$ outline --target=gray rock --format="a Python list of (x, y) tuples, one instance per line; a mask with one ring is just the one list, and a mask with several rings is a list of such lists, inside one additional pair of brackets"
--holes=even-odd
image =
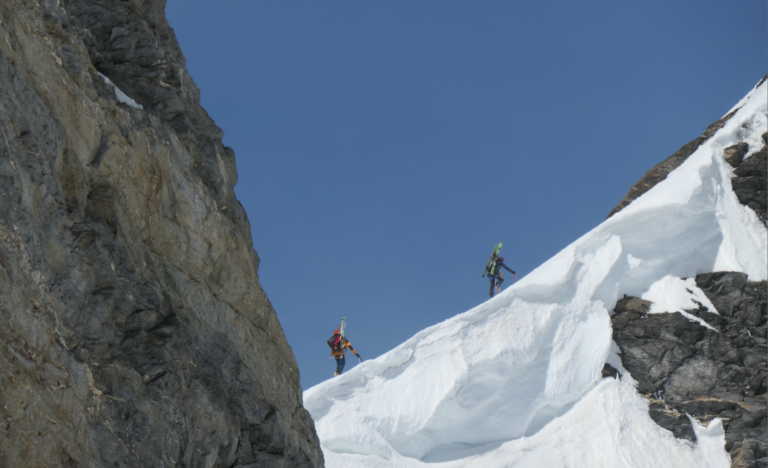
[(651, 302), (634, 297), (625, 295), (623, 298), (618, 300), (614, 309), (614, 311), (618, 313), (632, 311), (646, 316), (652, 304)]
[(734, 173), (735, 177), (731, 180), (733, 190), (742, 204), (751, 208), (758, 216), (763, 223), (768, 227), (768, 147), (765, 143), (768, 138), (768, 133), (762, 135), (764, 143), (762, 149), (751, 155), (736, 167)]
[(649, 304), (636, 298), (626, 297), (618, 302), (612, 318), (614, 340), (620, 348), (622, 364), (638, 383), (638, 391), (649, 399), (649, 412), (652, 419), (679, 438), (695, 441), (695, 436), (686, 413), (705, 423), (716, 417), (722, 418), (726, 434), (726, 449), (731, 455), (733, 467), (765, 467), (768, 454), (766, 402), (768, 366), (766, 340), (766, 321), (768, 317), (768, 293), (765, 282), (750, 282), (742, 272), (698, 274), (696, 282), (720, 313), (716, 314), (703, 308), (690, 311), (716, 329), (711, 330), (677, 313), (661, 314), (644, 314)]
[(617, 378), (621, 379), (621, 373), (611, 365), (607, 363), (605, 363), (601, 373), (602, 373), (602, 378), (610, 377), (613, 378)]
[(739, 166), (743, 161), (744, 156), (748, 153), (749, 147), (748, 143), (741, 142), (737, 144), (729, 147), (724, 150), (724, 159), (734, 168)]
[[(93, 467), (243, 467), (319, 467), (324, 463), (312, 420), (303, 408), (298, 369), (271, 304), (258, 282), (258, 257), (252, 247), (249, 222), (233, 191), (237, 178), (233, 151), (221, 144), (222, 133), (199, 105), (199, 93), (184, 67), (184, 58), (163, 15), (163, 0), (128, 1), (0, 2), (0, 195), (0, 466)], [(142, 111), (120, 103), (99, 72), (144, 107)]]

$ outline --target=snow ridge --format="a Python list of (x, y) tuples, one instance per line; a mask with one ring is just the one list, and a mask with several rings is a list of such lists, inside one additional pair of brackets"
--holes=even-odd
[(473, 309), (424, 330), (391, 351), (340, 376), (305, 391), (304, 404), (314, 419), (328, 467), (448, 467), (527, 466), (728, 467), (731, 461), (724, 449), (723, 425), (716, 419), (706, 427), (692, 421), (699, 441), (695, 444), (679, 440), (650, 420), (647, 400), (637, 394), (630, 375), (621, 380), (600, 378), (604, 362), (616, 362), (609, 312), (622, 294), (645, 297), (667, 311), (697, 308), (695, 301), (716, 312), (701, 291), (681, 279), (712, 271), (739, 271), (748, 274), (751, 281), (765, 280), (768, 275), (768, 232), (752, 210), (740, 204), (729, 184), (734, 170), (722, 159), (723, 149), (743, 140), (750, 144), (750, 154), (762, 147), (761, 135), (767, 130), (768, 83), (762, 83), (744, 99), (735, 115), (662, 182), (585, 235), (498, 296)]

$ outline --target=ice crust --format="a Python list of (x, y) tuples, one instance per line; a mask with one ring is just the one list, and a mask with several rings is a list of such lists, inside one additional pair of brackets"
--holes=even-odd
[(697, 308), (696, 301), (716, 312), (692, 279), (696, 274), (715, 271), (742, 271), (754, 282), (768, 277), (768, 231), (752, 210), (740, 204), (731, 188), (732, 168), (722, 159), (723, 149), (740, 141), (748, 141), (751, 155), (763, 144), (759, 136), (768, 129), (766, 82), (747, 96), (734, 116), (665, 180), (496, 297), (471, 310), (422, 331), (391, 351), (304, 392), (304, 404), (314, 419), (328, 467), (634, 467), (730, 467), (721, 421), (715, 419), (707, 428), (693, 421), (698, 443), (676, 439), (649, 418), (647, 400), (638, 394), (628, 374), (621, 380), (600, 378), (605, 361), (622, 370), (612, 338), (610, 314), (621, 294), (646, 297), (654, 303), (653, 313)]

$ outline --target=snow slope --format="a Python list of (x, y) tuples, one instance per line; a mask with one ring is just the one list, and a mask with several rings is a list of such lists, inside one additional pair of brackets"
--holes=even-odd
[(424, 330), (386, 354), (304, 392), (304, 404), (314, 419), (328, 467), (668, 467), (729, 467), (730, 459), (724, 448), (723, 430), (719, 419), (704, 427), (692, 420), (699, 441), (695, 445), (676, 438), (649, 419), (646, 399), (636, 393), (632, 379), (600, 379), (605, 361), (624, 372), (612, 341), (610, 313), (621, 294), (646, 297), (663, 308), (679, 310), (704, 296), (682, 279), (713, 271), (742, 271), (753, 281), (767, 279), (768, 232), (752, 210), (740, 204), (730, 186), (733, 170), (722, 158), (723, 149), (740, 141), (748, 141), (752, 154), (763, 146), (760, 135), (768, 129), (766, 82), (747, 96), (734, 116), (665, 180), (496, 297), (476, 308)]

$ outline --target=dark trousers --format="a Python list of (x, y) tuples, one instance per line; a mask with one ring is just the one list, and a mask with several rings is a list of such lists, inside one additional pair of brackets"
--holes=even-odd
[(336, 360), (337, 365), (336, 372), (339, 374), (341, 374), (345, 365), (345, 356), (342, 355), (341, 357), (337, 357)]
[(493, 298), (494, 292), (494, 286), (499, 286), (499, 288), (504, 281), (504, 279), (500, 274), (498, 277), (494, 276), (490, 276), (490, 285), (489, 296)]

